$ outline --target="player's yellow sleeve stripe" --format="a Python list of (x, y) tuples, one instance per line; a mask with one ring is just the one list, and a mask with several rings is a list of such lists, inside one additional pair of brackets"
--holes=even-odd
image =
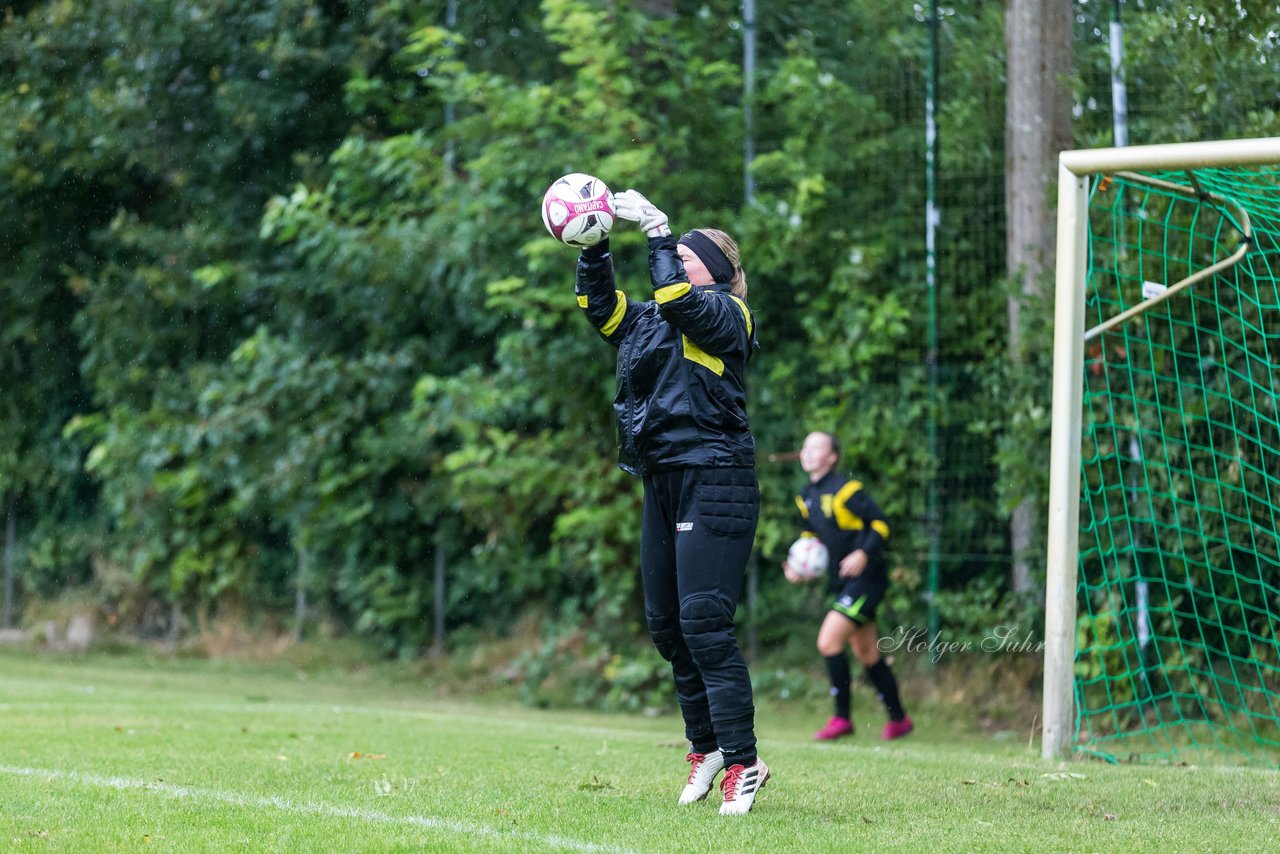
[(588, 297), (585, 295), (577, 295), (577, 302), (579, 307), (585, 309), (588, 304)]
[(724, 362), (719, 358), (707, 353), (686, 336), (682, 335), (682, 339), (684, 351), (684, 357), (706, 367), (718, 376), (722, 376), (724, 371)]
[(888, 540), (890, 535), (890, 527), (882, 520), (873, 520), (869, 526), (885, 540)]
[(691, 290), (691, 285), (687, 282), (683, 282), (662, 287), (655, 291), (655, 299), (661, 305), (679, 298), (683, 296)]
[(738, 304), (744, 315), (748, 337), (752, 334), (753, 324), (750, 312), (745, 303), (741, 298), (731, 295), (731, 299)]
[(809, 517), (809, 513), (808, 508), (800, 496), (795, 496), (795, 502), (802, 516), (807, 520)]
[(614, 309), (609, 318), (601, 328), (601, 332), (606, 336), (611, 335), (619, 327), (625, 314), (627, 302), (625, 294), (619, 290), (615, 290), (616, 302)]
[(847, 508), (845, 502), (862, 489), (862, 483), (858, 481), (849, 481), (836, 492), (833, 502), (835, 519), (840, 528), (846, 530), (861, 530), (864, 526), (863, 520)]

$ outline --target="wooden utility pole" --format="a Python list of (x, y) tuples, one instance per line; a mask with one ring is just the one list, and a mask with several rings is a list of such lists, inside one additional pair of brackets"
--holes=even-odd
[[(1006, 260), (1008, 275), (1019, 283), (1022, 295), (1036, 295), (1042, 292), (1054, 262), (1057, 160), (1059, 152), (1071, 147), (1071, 93), (1067, 82), (1072, 69), (1073, 3), (1058, 0), (1009, 0), (1006, 21), (1007, 72), (1006, 137)], [(1035, 589), (1027, 558), (1036, 511), (1033, 499), (1027, 495), (1015, 509), (1011, 523), (1012, 561), (1012, 589), (1027, 594)], [(1008, 302), (1009, 356), (1016, 366), (1023, 360), (1022, 304), (1015, 295)]]
[(6, 504), (5, 541), (3, 563), (3, 597), (2, 614), (0, 614), (0, 628), (13, 628), (15, 584), (14, 557), (16, 537), (15, 530), (15, 496), (11, 491), (7, 496)]

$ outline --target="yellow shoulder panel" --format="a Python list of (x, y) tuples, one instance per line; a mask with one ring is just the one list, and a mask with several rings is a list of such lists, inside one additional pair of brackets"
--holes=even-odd
[(718, 376), (722, 376), (724, 371), (724, 364), (723, 360), (706, 352), (686, 336), (682, 334), (684, 357), (706, 367)]
[(865, 522), (858, 516), (848, 509), (845, 503), (862, 488), (862, 483), (858, 481), (849, 481), (836, 492), (834, 499), (834, 512), (837, 523), (840, 528), (846, 530), (862, 530)]

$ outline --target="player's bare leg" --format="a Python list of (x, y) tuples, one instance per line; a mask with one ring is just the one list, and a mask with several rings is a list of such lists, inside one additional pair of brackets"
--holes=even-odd
[(875, 622), (854, 626), (847, 639), (856, 657), (866, 670), (868, 679), (876, 690), (889, 715), (881, 736), (885, 740), (892, 740), (906, 735), (912, 731), (914, 726), (902, 707), (896, 679), (888, 665), (882, 658), (878, 645), (878, 630)]
[(853, 624), (844, 616), (831, 610), (826, 616), (818, 634), (817, 647), (827, 666), (835, 709), (835, 713), (821, 730), (815, 734), (815, 739), (826, 741), (854, 734), (855, 728), (851, 715), (851, 680), (849, 662), (845, 650), (850, 641)]
[(878, 645), (878, 628), (874, 622), (863, 625), (850, 625), (847, 640), (849, 645), (858, 661), (865, 667), (870, 667), (880, 660), (881, 656)]

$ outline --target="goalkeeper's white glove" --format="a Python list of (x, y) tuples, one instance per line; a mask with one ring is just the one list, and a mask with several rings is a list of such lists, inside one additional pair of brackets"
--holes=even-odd
[(614, 211), (619, 218), (636, 221), (649, 237), (666, 236), (671, 234), (667, 215), (655, 206), (645, 197), (634, 189), (629, 189), (614, 195)]

